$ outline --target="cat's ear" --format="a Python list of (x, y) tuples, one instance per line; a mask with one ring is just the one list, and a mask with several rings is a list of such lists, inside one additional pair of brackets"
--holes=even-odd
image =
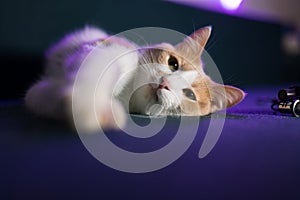
[(177, 45), (176, 46), (177, 50), (178, 50), (183, 53), (186, 52), (188, 52), (193, 54), (196, 56), (197, 56), (201, 55), (208, 40), (210, 36), (212, 29), (212, 27), (210, 26), (206, 26), (204, 27), (199, 29), (193, 33), (189, 36), (185, 38), (182, 42)]
[(211, 34), (212, 28), (212, 26), (206, 26), (204, 27), (199, 29), (190, 35), (191, 38), (198, 43), (201, 47), (205, 47), (206, 44)]
[(211, 112), (214, 112), (228, 108), (229, 108), (241, 102), (244, 98), (246, 94), (245, 92), (238, 88), (232, 86), (216, 84), (211, 88), (210, 92), (211, 98)]

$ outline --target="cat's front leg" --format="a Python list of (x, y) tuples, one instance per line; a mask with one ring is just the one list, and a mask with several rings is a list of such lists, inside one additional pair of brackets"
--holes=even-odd
[(76, 104), (76, 99), (73, 103), (73, 119), (77, 129), (79, 129), (85, 132), (96, 132), (101, 129), (103, 130), (116, 129), (120, 129), (125, 126), (127, 117), (125, 111), (120, 102), (115, 99), (106, 98), (102, 96), (102, 99), (97, 98), (98, 102), (94, 103), (90, 102), (84, 105)]
[(119, 129), (125, 126), (127, 117), (125, 111), (123, 107), (119, 101), (115, 99), (114, 99), (107, 101), (107, 104), (103, 105), (105, 106), (98, 110), (96, 110), (99, 123), (102, 129)]

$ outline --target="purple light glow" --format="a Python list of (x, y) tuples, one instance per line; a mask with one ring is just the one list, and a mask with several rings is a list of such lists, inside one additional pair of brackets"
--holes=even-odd
[(228, 10), (235, 10), (239, 7), (242, 2), (242, 0), (220, 0), (221, 3), (224, 8)]

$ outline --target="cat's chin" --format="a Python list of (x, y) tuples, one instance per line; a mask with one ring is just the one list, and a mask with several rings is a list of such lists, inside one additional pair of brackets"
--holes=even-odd
[(167, 89), (157, 87), (159, 86), (155, 84), (150, 84), (148, 85), (141, 90), (144, 92), (140, 93), (140, 94), (139, 98), (144, 97), (143, 98), (143, 100), (141, 99), (140, 98), (138, 102), (143, 101), (148, 102), (143, 106), (145, 107), (140, 109), (144, 110), (144, 112), (140, 112), (147, 115), (154, 116), (169, 115), (173, 115), (178, 114), (180, 109), (178, 109), (180, 104), (177, 97), (176, 97), (175, 93)]
[(156, 93), (157, 97), (157, 103), (161, 105), (164, 109), (167, 114), (170, 114), (176, 112), (176, 113), (180, 110), (178, 109), (180, 106), (180, 101), (178, 97), (177, 97), (175, 93), (168, 89), (164, 89), (158, 88)]

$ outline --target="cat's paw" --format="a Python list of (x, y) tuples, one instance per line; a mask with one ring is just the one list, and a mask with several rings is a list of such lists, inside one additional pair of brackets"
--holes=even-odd
[(102, 130), (117, 129), (121, 129), (126, 126), (126, 121), (127, 117), (125, 111), (119, 102), (115, 100), (110, 101), (106, 102), (102, 102), (94, 107), (92, 106), (88, 108), (73, 110), (74, 122), (77, 129), (77, 130), (85, 132), (96, 132), (102, 129)]
[(104, 108), (98, 113), (97, 113), (99, 124), (100, 125), (102, 129), (120, 129), (126, 126), (126, 118), (127, 118), (124, 110), (122, 106), (119, 102), (114, 100), (111, 105)]

